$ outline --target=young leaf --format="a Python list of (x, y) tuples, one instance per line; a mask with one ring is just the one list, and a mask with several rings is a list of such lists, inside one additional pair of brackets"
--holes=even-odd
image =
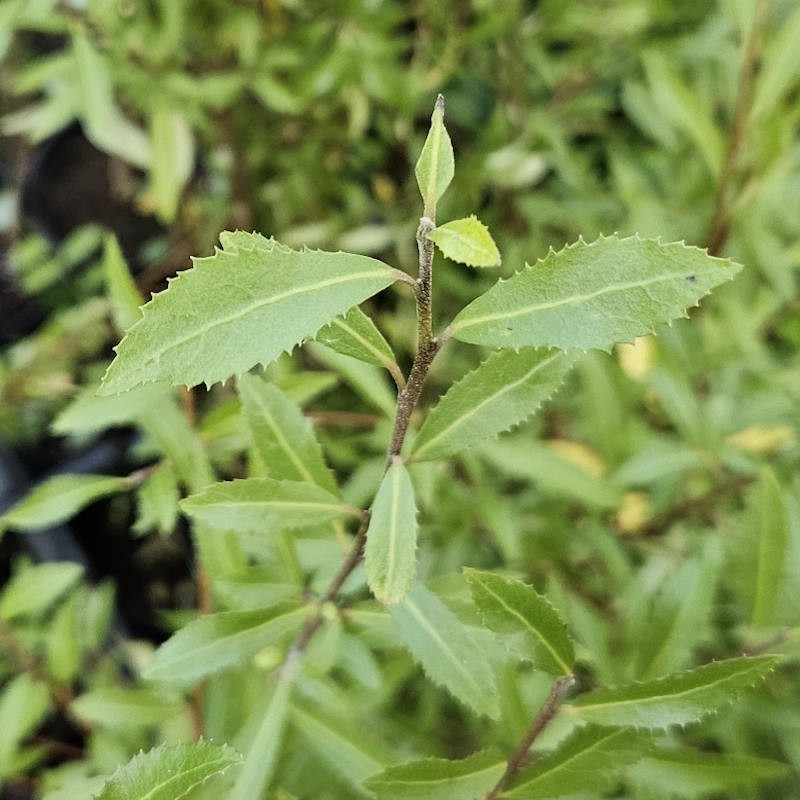
[(281, 481), (268, 478), (250, 478), (216, 483), (199, 493), (184, 499), (180, 504), (183, 511), (193, 518), (218, 529), (246, 532), (274, 532), (314, 526), (344, 517), (361, 514), (359, 510), (341, 503), (335, 496), (313, 484), (296, 481)]
[(371, 319), (359, 307), (354, 307), (346, 315), (337, 317), (317, 333), (316, 340), (339, 353), (385, 368), (391, 372), (398, 369), (393, 351)]
[(787, 764), (759, 758), (723, 753), (670, 749), (658, 749), (646, 755), (626, 770), (626, 779), (639, 788), (655, 791), (657, 797), (666, 786), (670, 796), (691, 797), (705, 797), (709, 795), (725, 795), (741, 787), (784, 777), (790, 770)]
[(411, 455), (415, 461), (440, 459), (509, 429), (537, 411), (541, 404), (557, 390), (574, 361), (572, 355), (529, 348), (517, 352), (512, 350), (493, 353), (478, 367), (452, 386), (428, 415), (414, 442)]
[(583, 720), (602, 725), (630, 726), (638, 728), (661, 729), (671, 725), (682, 725), (699, 720), (734, 702), (740, 692), (751, 687), (774, 669), (779, 659), (772, 656), (735, 658), (709, 664), (693, 670), (674, 674), (648, 682), (636, 683), (617, 688), (600, 688), (578, 698), (568, 707)]
[(277, 604), (266, 610), (217, 613), (200, 617), (182, 628), (156, 650), (152, 660), (144, 671), (143, 677), (148, 680), (160, 680), (184, 683), (233, 665), (242, 663), (253, 657), (258, 651), (298, 629), (308, 613), (308, 609), (290, 602)]
[(368, 584), (375, 597), (387, 606), (405, 600), (415, 576), (417, 528), (416, 509), (413, 485), (407, 470), (398, 458), (387, 470), (374, 500), (365, 547), (365, 566)]
[(535, 265), (528, 265), (509, 279), (500, 281), (458, 314), (451, 325), (453, 335), (462, 341), (495, 347), (552, 346), (563, 348), (610, 348), (614, 343), (652, 332), (656, 326), (685, 314), (686, 308), (695, 304), (715, 286), (733, 277), (742, 267), (727, 260), (710, 257), (705, 251), (679, 243), (663, 244), (657, 241), (613, 236), (601, 238), (591, 244), (580, 241), (557, 252), (552, 251)]
[(38, 485), (20, 501), (0, 517), (0, 533), (8, 527), (23, 531), (36, 531), (68, 520), (84, 507), (103, 497), (130, 489), (130, 483), (126, 478), (113, 476), (72, 474), (55, 476)]
[(205, 381), (207, 385), (241, 374), (257, 364), (268, 364), (304, 338), (313, 336), (323, 324), (393, 283), (396, 275), (390, 267), (372, 258), (353, 254), (293, 250), (269, 239), (268, 246), (260, 244), (251, 249), (219, 250), (211, 257), (194, 259), (194, 266), (171, 281), (167, 290), (156, 295), (143, 307), (143, 315), (117, 347), (117, 355), (107, 371), (99, 393), (104, 394), (121, 393), (142, 383), (163, 380), (176, 384), (194, 385)]
[(365, 782), (365, 786), (376, 794), (377, 800), (473, 800), (488, 793), (503, 774), (506, 764), (501, 754), (495, 750), (487, 750), (472, 755), (462, 760), (454, 761), (444, 759), (430, 758), (401, 764), (389, 767), (381, 773), (370, 778)]
[(241, 756), (228, 746), (218, 746), (206, 741), (200, 741), (169, 746), (162, 745), (145, 753), (140, 753), (119, 769), (107, 782), (95, 800), (178, 800), (211, 777), (224, 771), (230, 766), (241, 762)]
[(519, 800), (541, 800), (584, 792), (589, 792), (593, 795), (607, 787), (616, 775), (627, 765), (637, 760), (651, 745), (649, 738), (632, 730), (586, 726), (575, 731), (550, 754), (538, 760), (531, 766), (519, 773), (508, 790), (503, 792), (502, 796)]
[(132, 326), (141, 316), (139, 308), (143, 304), (143, 299), (132, 278), (126, 262), (116, 237), (113, 233), (108, 233), (104, 239), (103, 254), (103, 264), (104, 274), (107, 290), (111, 303), (115, 325), (118, 331), (122, 333)]
[(403, 603), (389, 607), (392, 618), (405, 644), (432, 681), (444, 687), (455, 697), (481, 714), (496, 718), (499, 712), (497, 687), (492, 668), (468, 630), (439, 598), (417, 581)]
[(451, 142), (444, 124), (444, 97), (439, 95), (436, 101), (431, 119), (430, 129), (415, 168), (416, 178), (424, 204), (424, 214), (431, 218), (435, 217), (436, 204), (454, 177), (454, 156)]
[(308, 420), (291, 400), (273, 384), (253, 375), (245, 374), (238, 380), (238, 388), (247, 422), (252, 432), (255, 449), (271, 477), (313, 483), (334, 494), (338, 491), (335, 479), (325, 463), (321, 447), (315, 438)]
[(434, 242), (446, 258), (472, 267), (493, 267), (501, 265), (501, 257), (496, 245), (488, 229), (474, 214), (469, 217), (452, 221), (439, 226), (427, 234), (427, 238)]
[(531, 649), (533, 663), (538, 668), (555, 675), (567, 675), (571, 673), (575, 657), (573, 645), (566, 632), (566, 626), (548, 600), (520, 581), (512, 580), (490, 572), (466, 569), (465, 576), (475, 603), (486, 626), (497, 633), (506, 634), (523, 633)]
[(782, 489), (774, 472), (766, 467), (762, 472), (758, 482), (748, 495), (747, 510), (738, 528), (730, 538), (729, 568), (749, 615), (749, 624), (755, 628), (775, 625), (778, 600), (785, 577), (789, 543), (788, 519)]

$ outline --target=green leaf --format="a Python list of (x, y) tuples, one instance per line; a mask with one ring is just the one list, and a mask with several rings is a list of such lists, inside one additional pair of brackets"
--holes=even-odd
[(269, 478), (250, 478), (216, 483), (199, 493), (184, 499), (180, 504), (183, 511), (191, 517), (218, 529), (244, 532), (267, 533), (315, 526), (348, 516), (358, 516), (362, 512), (342, 503), (332, 494), (313, 484), (295, 481), (281, 481)]
[(155, 530), (165, 536), (174, 530), (179, 514), (179, 490), (174, 469), (169, 462), (161, 462), (137, 492), (137, 518), (132, 528), (135, 533), (142, 534)]
[(746, 511), (729, 541), (729, 571), (748, 613), (750, 626), (754, 628), (775, 626), (778, 600), (785, 579), (789, 544), (788, 518), (782, 490), (775, 473), (770, 468), (764, 468), (757, 483), (748, 494)]
[(296, 603), (278, 603), (267, 610), (224, 612), (203, 616), (186, 625), (156, 650), (152, 660), (142, 674), (145, 679), (184, 683), (233, 665), (246, 662), (262, 649), (280, 640), (300, 627), (308, 613), (308, 607), (298, 607)]
[(451, 325), (453, 335), (464, 342), (507, 348), (553, 346), (561, 348), (610, 348), (612, 344), (653, 332), (656, 326), (685, 314), (686, 308), (695, 304), (715, 286), (733, 277), (742, 267), (725, 259), (711, 258), (705, 251), (679, 243), (663, 244), (657, 241), (611, 236), (587, 244), (581, 240), (559, 252), (552, 251), (535, 265), (528, 265), (509, 279), (500, 281), (460, 312)]
[(178, 800), (213, 776), (221, 773), (232, 765), (241, 762), (241, 756), (230, 747), (214, 745), (206, 740), (169, 746), (162, 745), (144, 753), (140, 753), (119, 769), (107, 782), (100, 793), (93, 800)]
[(488, 229), (474, 214), (466, 218), (455, 220), (439, 226), (427, 234), (427, 238), (435, 243), (446, 258), (472, 267), (493, 267), (501, 265), (501, 257), (496, 245)]
[(5, 770), (21, 742), (36, 730), (51, 710), (51, 702), (47, 686), (43, 683), (34, 680), (26, 674), (22, 673), (10, 679), (0, 690), (0, 779), (12, 776)]
[(428, 134), (415, 168), (415, 174), (422, 198), (424, 202), (424, 214), (431, 218), (435, 217), (436, 204), (454, 177), (454, 156), (451, 142), (444, 124), (444, 97), (439, 95), (436, 101)]
[(650, 738), (632, 730), (586, 726), (575, 731), (549, 755), (542, 758), (518, 774), (509, 790), (503, 792), (500, 796), (525, 800), (541, 800), (584, 792), (589, 792), (594, 796), (608, 786), (614, 778), (625, 766), (638, 759), (651, 745)]
[(55, 476), (38, 485), (21, 500), (0, 517), (0, 532), (8, 528), (24, 531), (37, 531), (68, 520), (86, 506), (103, 497), (130, 489), (130, 483), (125, 477), (69, 474)]
[(331, 323), (320, 330), (315, 337), (318, 342), (340, 353), (389, 370), (390, 372), (398, 369), (393, 351), (374, 323), (360, 308), (354, 307), (346, 315), (335, 318)]
[(462, 760), (455, 761), (433, 758), (414, 761), (389, 767), (381, 773), (368, 779), (364, 785), (377, 795), (377, 800), (473, 800), (484, 795), (493, 788), (505, 771), (505, 760), (497, 750), (487, 750), (472, 755)]
[(3, 588), (0, 597), (0, 618), (11, 619), (20, 616), (36, 616), (46, 611), (63, 595), (75, 586), (83, 575), (84, 570), (81, 565), (69, 562), (51, 562), (22, 568), (18, 570)]
[(564, 353), (526, 348), (518, 352), (512, 350), (493, 353), (478, 367), (452, 386), (428, 415), (414, 442), (411, 455), (415, 461), (440, 459), (510, 429), (534, 413), (559, 387), (575, 359)]
[(689, 671), (677, 673), (652, 681), (632, 684), (617, 688), (601, 688), (577, 698), (568, 708), (582, 719), (602, 725), (616, 725), (640, 728), (659, 729), (672, 725), (682, 725), (699, 720), (734, 702), (739, 694), (761, 680), (774, 669), (779, 659), (773, 656), (736, 658), (712, 663)]
[(151, 689), (106, 687), (87, 692), (78, 696), (70, 705), (70, 713), (91, 724), (111, 728), (125, 728), (156, 725), (183, 712), (183, 704), (178, 695), (173, 695)]
[(171, 104), (162, 100), (156, 102), (150, 122), (150, 138), (152, 157), (150, 172), (150, 188), (155, 213), (165, 224), (173, 221), (177, 211), (182, 190), (191, 177), (195, 162), (194, 139), (191, 128), (185, 114)]
[(297, 252), (272, 240), (254, 239), (251, 249), (240, 245), (237, 250), (218, 250), (213, 257), (194, 259), (194, 266), (171, 281), (167, 290), (156, 295), (143, 307), (143, 316), (117, 347), (117, 355), (105, 375), (100, 394), (115, 394), (148, 382), (163, 380), (176, 384), (194, 385), (203, 382), (208, 385), (239, 375), (258, 364), (268, 364), (306, 337), (313, 337), (322, 325), (394, 282), (396, 273), (382, 262), (360, 255), (303, 250)]
[(766, 42), (763, 56), (756, 75), (751, 114), (753, 120), (763, 120), (775, 112), (778, 104), (800, 75), (800, 51), (797, 47), (797, 42), (800, 35), (800, 9), (796, 9), (789, 17), (782, 22), (779, 32)]
[(393, 620), (404, 642), (415, 659), (434, 683), (444, 687), (455, 697), (481, 714), (495, 718), (499, 715), (498, 695), (494, 673), (486, 657), (477, 646), (474, 638), (469, 631), (437, 596), (417, 581), (403, 602), (389, 608)]
[(314, 483), (333, 494), (338, 491), (335, 479), (326, 464), (321, 448), (314, 435), (309, 421), (291, 400), (273, 384), (253, 375), (245, 374), (238, 380), (238, 388), (246, 420), (252, 433), (254, 447), (271, 478)]
[(784, 777), (790, 770), (787, 764), (759, 758), (730, 754), (671, 749), (658, 749), (648, 754), (626, 770), (626, 779), (636, 786), (653, 792), (656, 797), (705, 797), (709, 795), (725, 795), (741, 787)]
[(375, 597), (387, 606), (405, 600), (414, 580), (416, 568), (417, 512), (413, 486), (408, 472), (400, 459), (396, 459), (386, 471), (373, 503), (365, 547), (365, 566), (368, 584)]
[(142, 316), (139, 309), (144, 301), (132, 278), (127, 264), (116, 237), (112, 232), (104, 237), (103, 258), (103, 271), (108, 294), (111, 302), (113, 315), (117, 332), (122, 333), (132, 326)]
[(272, 778), (289, 710), (289, 701), (292, 689), (297, 673), (297, 665), (295, 661), (289, 669), (282, 671), (252, 742), (245, 756), (244, 764), (233, 787), (226, 800), (252, 800), (252, 798), (262, 797)]
[(475, 603), (486, 626), (497, 633), (506, 634), (523, 633), (531, 651), (532, 661), (536, 667), (555, 675), (566, 675), (571, 674), (575, 656), (573, 645), (567, 634), (565, 624), (548, 600), (524, 583), (489, 572), (467, 569), (464, 573)]

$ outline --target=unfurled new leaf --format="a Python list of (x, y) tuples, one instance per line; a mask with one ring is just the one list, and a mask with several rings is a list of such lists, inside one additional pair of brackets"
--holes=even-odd
[(400, 604), (390, 607), (391, 616), (403, 640), (417, 662), (421, 664), (430, 679), (445, 688), (457, 699), (473, 708), (476, 712), (495, 718), (499, 712), (496, 682), (491, 666), (469, 631), (435, 594), (418, 582), (413, 585), (408, 597)]
[(523, 634), (531, 652), (531, 659), (536, 667), (556, 675), (567, 675), (571, 673), (574, 661), (574, 647), (566, 632), (566, 626), (548, 600), (520, 581), (512, 580), (490, 572), (466, 569), (465, 576), (475, 603), (486, 626), (500, 634)]
[(514, 426), (530, 416), (557, 390), (574, 361), (573, 356), (559, 352), (526, 348), (518, 352), (510, 350), (493, 353), (478, 367), (452, 386), (428, 415), (414, 442), (411, 456), (417, 461), (442, 458), (474, 445)]
[(391, 348), (372, 320), (356, 306), (345, 315), (336, 318), (317, 333), (316, 340), (339, 353), (391, 370), (396, 369), (395, 357)]
[(774, 669), (779, 659), (772, 656), (736, 658), (712, 663), (693, 670), (674, 674), (648, 682), (636, 683), (617, 688), (601, 688), (580, 697), (572, 703), (571, 710), (584, 720), (602, 725), (657, 729), (662, 729), (672, 725), (682, 725), (699, 720), (734, 702), (740, 692), (753, 686)]
[(473, 267), (493, 267), (501, 265), (501, 257), (496, 245), (488, 229), (474, 214), (469, 217), (452, 221), (439, 226), (427, 234), (427, 238), (435, 243), (446, 258)]
[(181, 502), (181, 509), (191, 517), (218, 529), (242, 532), (271, 533), (323, 524), (342, 517), (358, 515), (360, 511), (342, 503), (333, 495), (314, 484), (296, 481), (281, 481), (268, 478), (250, 478), (217, 483)]
[(267, 610), (224, 612), (203, 616), (183, 627), (156, 650), (152, 660), (143, 673), (145, 679), (185, 683), (233, 665), (244, 663), (262, 649), (298, 630), (309, 612), (307, 607), (299, 607), (295, 602), (277, 603)]
[(383, 603), (388, 605), (403, 602), (415, 578), (417, 526), (414, 490), (407, 468), (398, 460), (387, 469), (374, 501), (365, 545), (365, 566), (368, 584), (375, 597)]
[(85, 475), (72, 474), (55, 476), (40, 484), (4, 514), (0, 518), (0, 534), (4, 529), (11, 528), (23, 531), (33, 531), (42, 529), (68, 520), (84, 507), (103, 497), (130, 489), (130, 484), (127, 478), (101, 475)]
[(506, 764), (501, 754), (494, 749), (474, 754), (462, 760), (453, 761), (444, 759), (432, 758), (391, 766), (379, 774), (368, 779), (365, 784), (379, 800), (473, 800), (488, 793), (503, 775)]
[(517, 776), (508, 790), (503, 792), (501, 796), (521, 800), (542, 800), (585, 792), (594, 795), (608, 786), (611, 781), (624, 767), (640, 758), (651, 746), (649, 738), (632, 730), (586, 726), (575, 731), (550, 754), (540, 759)]
[(289, 398), (274, 385), (256, 376), (246, 374), (239, 379), (238, 386), (245, 416), (253, 437), (253, 445), (270, 477), (314, 483), (332, 493), (337, 493), (336, 481), (325, 462), (321, 447), (315, 438), (309, 421)]
[(268, 364), (305, 338), (313, 336), (328, 321), (393, 283), (395, 271), (378, 260), (358, 255), (317, 251), (295, 251), (276, 242), (253, 236), (252, 247), (245, 247), (246, 235), (237, 232), (233, 249), (218, 250), (213, 257), (195, 259), (193, 268), (179, 274), (164, 292), (155, 295), (143, 309), (143, 318), (132, 327), (117, 349), (117, 355), (104, 377), (100, 394), (118, 394), (142, 383), (162, 380), (177, 384), (215, 383), (243, 373), (258, 364)]
[(95, 795), (95, 800), (178, 800), (211, 777), (224, 771), (230, 766), (241, 762), (241, 756), (229, 746), (220, 746), (204, 741), (172, 745), (162, 745), (145, 753), (140, 753), (119, 769), (107, 782), (99, 794)]
[(415, 173), (427, 216), (433, 218), (435, 214), (436, 204), (449, 185), (454, 175), (454, 156), (451, 142), (444, 124), (444, 98), (440, 94), (436, 101), (428, 134), (415, 168)]
[(458, 314), (451, 325), (454, 337), (466, 342), (504, 348), (555, 346), (561, 348), (610, 348), (614, 343), (652, 332), (656, 326), (684, 315), (687, 308), (695, 304), (715, 286), (732, 278), (741, 267), (727, 260), (710, 257), (705, 251), (679, 243), (663, 244), (657, 241), (613, 236), (601, 238), (591, 244), (580, 241), (558, 252), (552, 251), (535, 265), (528, 265), (509, 279), (500, 281)]

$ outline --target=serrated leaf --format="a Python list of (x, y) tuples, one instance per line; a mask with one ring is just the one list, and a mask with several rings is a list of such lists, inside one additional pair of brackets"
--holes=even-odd
[(444, 98), (440, 94), (436, 101), (428, 134), (415, 168), (415, 174), (427, 216), (433, 218), (435, 214), (436, 205), (454, 177), (454, 158), (452, 146), (448, 133), (444, 125)]
[(256, 376), (245, 374), (238, 380), (238, 387), (246, 420), (252, 433), (254, 447), (271, 478), (313, 483), (334, 494), (338, 491), (335, 479), (327, 466), (320, 446), (314, 435), (309, 421), (289, 398), (274, 385)]
[(522, 633), (531, 651), (531, 658), (536, 667), (555, 675), (566, 675), (571, 674), (575, 656), (573, 645), (567, 634), (565, 624), (548, 600), (524, 583), (489, 572), (467, 569), (464, 573), (474, 601), (486, 626), (497, 633), (506, 634)]
[(624, 767), (636, 760), (652, 746), (649, 737), (633, 730), (586, 726), (575, 731), (550, 754), (538, 760), (531, 766), (521, 771), (514, 780), (511, 788), (503, 792), (500, 796), (524, 800), (541, 800), (589, 791), (593, 795), (607, 786)]
[(648, 754), (626, 770), (626, 778), (636, 786), (654, 790), (657, 796), (690, 798), (726, 794), (740, 787), (781, 778), (791, 770), (787, 764), (765, 759), (732, 754), (671, 749), (658, 749)]
[(308, 613), (308, 608), (289, 602), (274, 605), (269, 610), (222, 612), (204, 616), (187, 624), (156, 650), (152, 660), (142, 674), (145, 679), (184, 683), (233, 665), (242, 663), (253, 657), (259, 650), (280, 640), (300, 627)]
[(340, 353), (390, 370), (396, 369), (395, 356), (390, 346), (372, 320), (359, 307), (354, 307), (346, 315), (338, 317), (319, 331), (315, 337), (318, 342)]
[(52, 562), (26, 567), (17, 571), (1, 590), (0, 597), (0, 617), (6, 619), (27, 615), (34, 616), (45, 612), (64, 594), (76, 585), (84, 573), (84, 568), (79, 564), (68, 562)]
[(457, 761), (434, 758), (419, 760), (392, 766), (367, 780), (364, 785), (376, 794), (377, 800), (472, 800), (483, 796), (493, 788), (505, 771), (506, 762), (498, 750), (486, 750)]
[(379, 601), (387, 605), (398, 603), (405, 599), (414, 580), (416, 568), (417, 511), (413, 486), (408, 472), (401, 460), (396, 460), (386, 471), (373, 503), (365, 548), (365, 569), (370, 590)]
[(179, 274), (164, 292), (155, 295), (143, 308), (143, 315), (117, 347), (117, 355), (105, 374), (100, 394), (120, 393), (143, 383), (162, 380), (175, 384), (211, 384), (245, 372), (257, 364), (268, 364), (306, 337), (313, 337), (322, 325), (393, 283), (396, 275), (388, 265), (366, 256), (318, 251), (295, 251), (269, 239), (269, 247), (261, 244), (250, 250), (240, 246), (241, 233), (235, 250), (218, 250), (213, 257), (193, 259), (194, 267)]
[(651, 681), (631, 684), (617, 688), (600, 688), (578, 698), (568, 708), (585, 721), (604, 725), (630, 726), (638, 728), (661, 729), (673, 725), (682, 725), (699, 720), (734, 702), (740, 692), (751, 687), (773, 670), (780, 659), (772, 656), (735, 658), (708, 664), (690, 671), (680, 672)]
[(130, 489), (130, 483), (125, 477), (69, 474), (55, 476), (38, 485), (21, 500), (0, 517), (0, 532), (8, 528), (24, 531), (37, 531), (68, 520), (86, 506), (103, 497)]
[(509, 429), (536, 412), (543, 402), (557, 390), (574, 361), (574, 357), (565, 353), (526, 348), (520, 351), (509, 350), (493, 353), (478, 367), (452, 386), (428, 415), (414, 442), (411, 455), (415, 461), (439, 459), (453, 454)]
[(780, 484), (774, 472), (768, 468), (763, 468), (757, 484), (748, 493), (746, 511), (729, 540), (729, 570), (748, 614), (750, 627), (757, 628), (775, 625), (778, 600), (785, 579), (789, 542), (788, 520), (785, 502)]
[(122, 333), (132, 326), (141, 316), (139, 308), (143, 304), (143, 299), (132, 278), (127, 264), (115, 235), (110, 233), (104, 237), (103, 256), (102, 262), (106, 287), (111, 303), (115, 325), (118, 332)]
[(106, 687), (86, 692), (75, 698), (70, 705), (70, 713), (89, 724), (113, 728), (125, 728), (155, 725), (181, 713), (183, 706), (179, 696), (144, 688), (130, 688)]
[(396, 627), (412, 655), (433, 682), (445, 688), (455, 697), (479, 713), (494, 718), (499, 714), (498, 695), (494, 673), (487, 659), (478, 647), (469, 631), (437, 596), (417, 581), (403, 602), (389, 609)]
[(241, 756), (228, 746), (218, 746), (206, 741), (200, 741), (170, 746), (162, 745), (144, 753), (140, 753), (119, 769), (107, 782), (99, 794), (94, 796), (94, 800), (177, 800), (213, 776), (222, 772), (232, 765), (241, 762)]
[(712, 258), (705, 251), (678, 243), (665, 244), (636, 237), (622, 238), (613, 236), (601, 238), (590, 244), (580, 241), (557, 252), (552, 251), (535, 265), (528, 265), (509, 279), (496, 284), (457, 315), (451, 326), (454, 337), (469, 343), (508, 348), (553, 346), (565, 349), (610, 348), (615, 342), (626, 341), (653, 331), (655, 326), (683, 315), (715, 286), (733, 277), (742, 267), (725, 259)]
[(269, 478), (250, 478), (216, 483), (199, 493), (184, 499), (180, 504), (183, 511), (191, 517), (218, 529), (245, 532), (266, 533), (315, 526), (348, 516), (360, 515), (359, 510), (342, 503), (333, 495), (314, 484), (296, 481), (281, 481)]
[(427, 238), (435, 243), (446, 258), (472, 267), (492, 267), (499, 266), (501, 262), (500, 254), (489, 230), (474, 214), (469, 217), (456, 220), (438, 226), (427, 234)]

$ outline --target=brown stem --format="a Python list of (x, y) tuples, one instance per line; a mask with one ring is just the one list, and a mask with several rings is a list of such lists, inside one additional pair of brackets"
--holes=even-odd
[(530, 748), (534, 742), (556, 714), (564, 697), (575, 682), (574, 676), (570, 674), (557, 678), (543, 706), (533, 721), (513, 753), (508, 760), (505, 772), (493, 789), (482, 800), (496, 800), (524, 765)]
[(725, 159), (718, 180), (716, 190), (715, 208), (706, 239), (708, 252), (712, 255), (719, 255), (727, 242), (732, 222), (730, 194), (732, 190), (737, 163), (746, 138), (748, 117), (752, 99), (753, 81), (760, 55), (762, 32), (770, 0), (759, 0), (754, 14), (753, 23), (745, 44), (743, 57), (739, 76), (738, 89)]

